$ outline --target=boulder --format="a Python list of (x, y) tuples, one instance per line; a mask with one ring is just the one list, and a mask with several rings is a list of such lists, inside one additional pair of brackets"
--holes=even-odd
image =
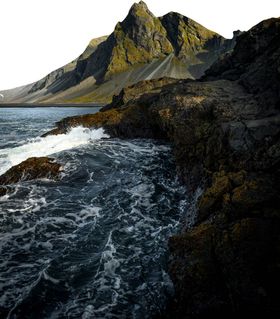
[(17, 165), (10, 168), (7, 172), (0, 176), (0, 196), (4, 196), (10, 189), (9, 185), (17, 183), (21, 181), (25, 181), (43, 178), (57, 179), (60, 173), (61, 169), (61, 165), (53, 161), (54, 160), (47, 157), (43, 157), (37, 158), (33, 157), (28, 159)]

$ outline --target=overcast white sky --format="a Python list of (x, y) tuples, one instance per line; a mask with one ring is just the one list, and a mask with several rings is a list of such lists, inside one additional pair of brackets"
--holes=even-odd
[[(124, 19), (130, 7), (136, 1), (130, 0), (0, 0), (0, 33), (1, 37), (0, 60), (0, 89), (6, 89), (30, 83), (38, 80), (55, 69), (69, 62), (82, 53), (90, 39), (111, 33), (116, 23)], [(155, 15), (160, 16), (170, 11), (176, 11), (189, 17), (228, 38), (232, 37), (232, 32), (237, 29), (246, 30), (262, 20), (267, 18), (280, 16), (280, 0), (234, 0), (230, 1), (224, 0), (145, 0), (150, 9)]]

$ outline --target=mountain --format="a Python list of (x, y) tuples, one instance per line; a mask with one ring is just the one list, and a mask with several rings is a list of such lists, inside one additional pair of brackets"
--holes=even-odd
[(175, 78), (198, 78), (203, 75), (205, 70), (222, 54), (232, 49), (235, 43), (235, 37), (231, 40), (227, 40), (218, 34), (207, 29), (193, 20), (174, 12), (169, 13), (162, 17), (158, 18), (151, 13), (144, 2), (140, 1), (132, 6), (126, 18), (117, 24), (112, 34), (108, 36), (92, 40), (83, 54), (77, 59), (63, 67), (51, 73), (39, 81), (19, 88), (0, 92), (5, 97), (1, 102), (28, 103), (68, 103), (109, 102), (114, 94), (118, 94), (122, 88), (140, 81), (158, 78), (165, 76)]
[(231, 53), (219, 58), (206, 72), (205, 80), (219, 80), (217, 79), (237, 80), (245, 87), (248, 92), (255, 94), (264, 107), (269, 109), (274, 108), (279, 109), (280, 97), (279, 83), (280, 73), (280, 50), (279, 46), (280, 40), (280, 18), (271, 18), (260, 23), (247, 32), (239, 36), (235, 50)]

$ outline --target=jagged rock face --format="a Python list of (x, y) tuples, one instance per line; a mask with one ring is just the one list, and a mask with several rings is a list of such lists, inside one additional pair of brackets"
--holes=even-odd
[[(161, 21), (168, 33), (168, 37), (172, 44), (178, 57), (187, 60), (191, 60), (196, 53), (202, 49), (206, 47), (207, 43), (213, 39), (224, 39), (214, 32), (204, 28), (204, 27), (189, 18), (174, 12), (171, 12), (162, 17)], [(216, 48), (219, 48), (218, 44)]]
[(161, 21), (149, 11), (145, 3), (141, 2), (138, 4), (134, 4), (130, 10), (128, 15), (124, 21), (117, 24), (114, 33), (115, 46), (114, 47), (106, 75), (109, 76), (117, 72), (120, 72), (135, 64), (148, 63), (155, 59), (162, 58), (173, 52), (173, 48), (171, 44), (168, 40), (166, 31), (160, 22)]
[(150, 93), (159, 93), (162, 89), (164, 87), (170, 84), (176, 83), (177, 81), (176, 79), (164, 77), (165, 78), (156, 79), (148, 81), (143, 81), (139, 82), (136, 84), (125, 88), (121, 90), (121, 92), (117, 95), (113, 96), (113, 100), (111, 104), (107, 105), (102, 108), (102, 111), (108, 110), (125, 104), (132, 100), (134, 100), (140, 97), (145, 93), (149, 92)]
[(232, 80), (238, 80), (248, 91), (257, 95), (259, 100), (271, 110), (272, 106), (279, 109), (280, 101), (280, 93), (279, 89), (280, 77), (280, 50), (279, 46), (280, 40), (280, 18), (266, 20), (260, 23), (247, 32), (245, 32), (238, 37), (235, 48), (232, 53), (227, 55), (213, 65), (206, 73), (205, 80), (218, 79), (222, 78)]
[(231, 50), (235, 43), (235, 40), (232, 41), (226, 40), (223, 37), (212, 31), (207, 29), (198, 23), (189, 18), (175, 12), (171, 12), (160, 18), (161, 22), (167, 31), (168, 38), (172, 44), (175, 53), (179, 60), (183, 61), (187, 64), (191, 66), (190, 71), (194, 78), (198, 78), (202, 76), (205, 70), (222, 54), (227, 51)]
[(107, 38), (97, 39), (91, 43), (83, 54), (75, 61), (51, 73), (41, 80), (32, 85), (27, 91), (4, 92), (10, 102), (22, 102), (63, 103), (109, 101), (114, 94), (118, 94), (123, 87), (145, 80), (162, 77), (185, 78), (199, 78), (204, 72), (217, 58), (221, 54), (231, 49), (236, 39), (226, 41), (223, 37), (209, 30), (192, 20), (177, 13), (170, 13), (161, 18), (154, 17), (144, 2), (140, 2), (133, 5), (124, 21), (118, 23), (113, 33)]
[(145, 3), (141, 1), (139, 4), (135, 3), (130, 10), (124, 21), (117, 24), (114, 31), (103, 45), (98, 48), (97, 52), (88, 59), (82, 78), (84, 79), (92, 75), (100, 82), (113, 76), (114, 74), (122, 72), (138, 64), (145, 64), (150, 62), (155, 59), (164, 57), (174, 51), (166, 36), (166, 31), (160, 22), (149, 10)]

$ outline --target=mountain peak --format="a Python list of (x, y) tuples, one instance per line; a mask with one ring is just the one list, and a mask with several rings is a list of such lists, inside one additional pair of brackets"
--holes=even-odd
[(128, 14), (125, 19), (121, 22), (121, 26), (130, 33), (133, 29), (137, 32), (141, 31), (139, 30), (135, 30), (136, 29), (143, 29), (147, 30), (153, 27), (155, 21), (158, 20), (148, 8), (148, 7), (145, 2), (141, 1), (138, 3), (134, 3), (130, 9)]
[(137, 4), (137, 2), (133, 4), (130, 10), (130, 11), (134, 12), (135, 11), (141, 10), (142, 11), (149, 11), (147, 4), (143, 1), (141, 1), (139, 2)]
[(128, 14), (127, 18), (131, 17), (136, 18), (140, 18), (150, 17), (154, 17), (153, 13), (150, 11), (146, 3), (142, 1), (138, 2), (140, 3), (134, 3), (130, 9)]
[(155, 59), (163, 58), (173, 52), (173, 48), (167, 37), (167, 33), (165, 29), (158, 18), (153, 15), (149, 10), (145, 2), (141, 1), (138, 3), (134, 3), (125, 19), (117, 25), (112, 36), (114, 40), (114, 48), (111, 55), (107, 73), (107, 75), (110, 75), (120, 71), (132, 65), (149, 63)]

